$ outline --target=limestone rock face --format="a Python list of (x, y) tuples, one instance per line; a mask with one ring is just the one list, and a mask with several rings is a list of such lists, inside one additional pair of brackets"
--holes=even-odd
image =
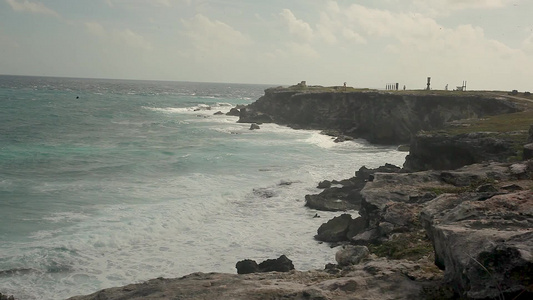
[(496, 98), (477, 96), (449, 96), (426, 94), (395, 94), (372, 91), (346, 92), (309, 92), (280, 88), (265, 89), (265, 95), (241, 111), (239, 122), (249, 123), (254, 122), (273, 122), (298, 128), (334, 130), (344, 135), (356, 138), (363, 138), (373, 143), (388, 144), (397, 144), (408, 143), (413, 135), (420, 130), (432, 130), (441, 128), (445, 123), (455, 120), (514, 112), (519, 111), (512, 103)]
[(453, 136), (436, 133), (420, 133), (415, 136), (411, 142), (410, 151), (403, 166), (405, 170), (412, 172), (432, 169), (435, 170), (452, 170), (467, 165), (489, 161), (493, 161), (506, 162), (509, 157), (517, 156), (517, 154), (512, 141), (508, 140), (509, 136), (500, 134), (480, 132), (475, 133), (463, 134)]
[(531, 285), (533, 281), (533, 193), (529, 191), (521, 191), (514, 193), (497, 195), (483, 201), (478, 201), (469, 195), (445, 194), (430, 202), (421, 214), (422, 221), (434, 245), (436, 264), (445, 270), (445, 278), (452, 283), (459, 294), (470, 299), (483, 299), (504, 297), (510, 299), (520, 294), (525, 299), (533, 296)]

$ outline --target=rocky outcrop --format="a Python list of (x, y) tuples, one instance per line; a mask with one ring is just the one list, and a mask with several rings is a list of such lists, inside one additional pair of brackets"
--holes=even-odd
[(239, 122), (247, 123), (260, 122), (273, 122), (297, 128), (335, 130), (347, 136), (366, 139), (372, 143), (389, 144), (399, 144), (409, 142), (412, 136), (420, 130), (432, 130), (441, 128), (445, 123), (458, 119), (475, 118), (491, 115), (515, 112), (519, 109), (510, 102), (496, 97), (477, 95), (467, 95), (461, 96), (420, 92), (406, 93), (392, 93), (373, 91), (341, 92), (311, 92), (299, 89), (283, 88), (273, 88), (265, 90), (264, 96), (240, 111)]
[(318, 194), (311, 194), (305, 196), (306, 203), (305, 206), (314, 209), (325, 211), (337, 211), (358, 210), (362, 199), (360, 192), (367, 182), (373, 180), (373, 174), (379, 172), (386, 172), (391, 173), (400, 172), (400, 168), (391, 164), (387, 164), (374, 169), (369, 169), (364, 166), (355, 172), (355, 176), (351, 178), (343, 180), (323, 181), (319, 183), (318, 188), (323, 188), (324, 190)]
[(359, 212), (360, 216), (351, 223), (359, 222), (358, 234), (350, 238), (353, 243), (368, 246), (372, 252), (390, 257), (411, 255), (413, 251), (425, 251), (423, 243), (416, 244), (416, 240), (424, 240), (419, 231), (425, 230), (434, 249), (436, 265), (444, 269), (446, 281), (453, 287), (458, 296), (470, 299), (490, 299), (502, 296), (511, 299), (519, 295), (519, 299), (527, 299), (533, 295), (533, 277), (529, 275), (533, 269), (533, 181), (533, 161), (516, 163), (498, 163), (476, 164), (450, 171), (433, 170), (411, 173), (374, 173), (373, 180), (368, 182), (361, 192), (363, 198)]
[(431, 169), (438, 170), (446, 170), (455, 169), (467, 165), (489, 161), (494, 161), (505, 162), (518, 155), (516, 145), (511, 136), (513, 135), (487, 132), (478, 132), (455, 135), (450, 135), (443, 133), (429, 133), (421, 132), (415, 136), (411, 142), (410, 151), (403, 166), (405, 170), (412, 172)]

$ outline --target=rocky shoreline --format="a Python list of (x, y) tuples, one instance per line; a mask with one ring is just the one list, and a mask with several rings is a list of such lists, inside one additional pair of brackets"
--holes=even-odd
[[(457, 96), (436, 98), (428, 95), (395, 95), (370, 91), (349, 93), (329, 92), (305, 92), (288, 89), (270, 89), (265, 92), (265, 96), (247, 107), (235, 108), (231, 113), (240, 115), (240, 122), (276, 122), (294, 127), (336, 130), (342, 135), (384, 143), (411, 142), (411, 151), (403, 167), (387, 165), (374, 169), (361, 167), (352, 178), (340, 180), (326, 180), (317, 184), (323, 191), (316, 195), (305, 195), (306, 206), (317, 210), (338, 211), (338, 216), (326, 222), (318, 229), (315, 238), (339, 249), (335, 258), (337, 264), (327, 264), (323, 270), (296, 271), (287, 257), (258, 264), (250, 260), (241, 261), (236, 266), (240, 274), (196, 273), (173, 279), (158, 278), (142, 283), (107, 289), (85, 296), (72, 297), (71, 300), (109, 299), (385, 299), (530, 299), (533, 295), (533, 161), (528, 151), (533, 142), (533, 124), (523, 141), (510, 134), (495, 135), (481, 132), (462, 135), (419, 131), (443, 128), (445, 124), (462, 119), (519, 111), (519, 105), (494, 97), (469, 96), (466, 100)], [(343, 211), (352, 209), (360, 211), (357, 218)], [(377, 118), (364, 121), (358, 118), (366, 114)], [(526, 145), (517, 153), (516, 143)], [(399, 112), (392, 120), (384, 121), (393, 115), (391, 111)], [(280, 113), (284, 104), (289, 113)], [(348, 121), (345, 110), (353, 114)]]

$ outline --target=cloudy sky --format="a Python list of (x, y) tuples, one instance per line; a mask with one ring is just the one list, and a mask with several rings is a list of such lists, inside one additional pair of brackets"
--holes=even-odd
[(362, 0), (358, 1), (292, 0), (31, 0), (0, 0), (0, 74), (216, 82), (281, 84), (293, 84), (303, 80), (315, 85), (341, 85), (345, 82), (354, 87), (382, 88), (388, 83), (398, 82), (412, 89), (425, 88), (426, 77), (431, 76), (433, 89), (443, 89), (447, 83), (452, 88), (467, 80), (469, 89), (533, 90), (533, 0)]

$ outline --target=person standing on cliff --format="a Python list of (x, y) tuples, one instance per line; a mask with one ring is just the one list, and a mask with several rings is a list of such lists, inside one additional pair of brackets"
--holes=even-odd
[(344, 83), (344, 90), (345, 92), (347, 88), (347, 84), (345, 81)]

